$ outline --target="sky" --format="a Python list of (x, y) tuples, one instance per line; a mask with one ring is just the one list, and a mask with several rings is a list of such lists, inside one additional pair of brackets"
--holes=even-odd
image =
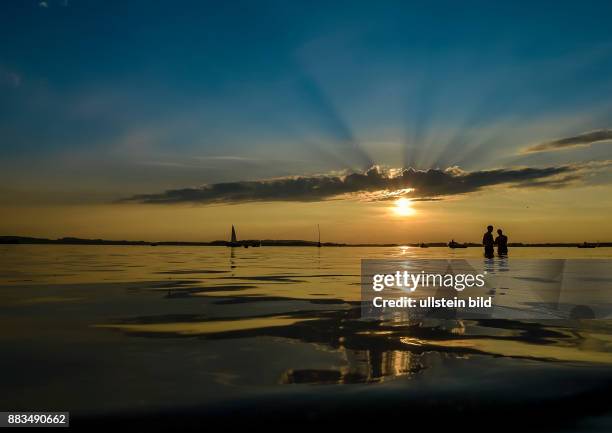
[(488, 223), (505, 229), (511, 241), (536, 242), (612, 241), (612, 39), (611, 2), (405, 2), (195, 1), (9, 0), (0, 3), (0, 225), (0, 235), (199, 241), (228, 238), (232, 222), (241, 238), (314, 239), (319, 223), (324, 241), (365, 242), (478, 241)]

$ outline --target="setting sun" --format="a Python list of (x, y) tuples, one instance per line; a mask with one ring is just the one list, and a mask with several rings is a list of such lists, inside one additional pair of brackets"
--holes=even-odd
[(414, 209), (412, 208), (412, 204), (411, 200), (405, 198), (401, 198), (395, 201), (395, 206), (393, 209), (394, 213), (399, 216), (409, 216), (415, 213)]

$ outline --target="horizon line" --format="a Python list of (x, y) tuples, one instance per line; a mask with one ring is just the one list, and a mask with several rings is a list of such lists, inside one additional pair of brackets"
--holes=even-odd
[[(0, 244), (82, 244), (95, 245), (99, 244), (114, 245), (164, 245), (223, 246), (231, 241), (220, 239), (208, 241), (187, 241), (173, 240), (155, 241), (120, 239), (86, 238), (67, 236), (53, 239), (41, 237), (10, 235), (0, 236)], [(423, 245), (435, 247), (447, 247), (449, 242), (440, 241), (420, 242), (402, 242), (398, 243), (388, 242), (376, 242), (372, 243), (364, 242), (359, 243), (333, 242), (321, 242), (321, 246), (395, 246), (399, 247), (406, 246), (413, 247)], [(511, 242), (507, 245), (516, 247), (525, 246), (575, 246), (584, 244), (608, 247), (612, 245), (612, 241), (580, 242), (555, 241), (547, 242)], [(279, 247), (291, 242), (300, 243), (296, 246), (316, 246), (319, 242), (302, 239), (244, 239), (238, 242), (254, 242), (252, 241), (279, 243)], [(481, 247), (483, 243), (467, 241), (459, 243), (472, 247)]]

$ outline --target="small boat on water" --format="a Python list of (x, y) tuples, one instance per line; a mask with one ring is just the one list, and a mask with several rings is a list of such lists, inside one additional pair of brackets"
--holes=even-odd
[(429, 248), (429, 247), (428, 245), (424, 243), (420, 243), (420, 248)]
[(239, 242), (237, 241), (237, 237), (234, 225), (232, 225), (231, 234), (231, 239), (229, 243), (226, 245), (229, 247), (237, 247), (241, 246)]
[(448, 243), (448, 247), (452, 249), (463, 248), (467, 248), (468, 246), (467, 244), (463, 244), (456, 242), (453, 240), (452, 240)]
[(231, 240), (226, 245), (226, 246), (231, 247), (241, 247), (241, 246), (245, 248), (254, 247), (260, 247), (261, 245), (261, 241), (257, 240), (249, 240), (239, 241), (238, 242), (235, 228), (232, 224), (231, 236)]
[(577, 247), (580, 248), (595, 248), (599, 245), (590, 243), (584, 242), (583, 243), (578, 245)]

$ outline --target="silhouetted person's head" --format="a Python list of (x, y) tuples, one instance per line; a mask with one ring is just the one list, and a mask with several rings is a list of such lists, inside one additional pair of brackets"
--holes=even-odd
[(493, 231), (493, 227), (494, 226), (491, 225), (487, 226), (487, 230), (488, 232), (492, 232)]
[(498, 229), (497, 232), (499, 235), (502, 235), (503, 233), (502, 229)]

